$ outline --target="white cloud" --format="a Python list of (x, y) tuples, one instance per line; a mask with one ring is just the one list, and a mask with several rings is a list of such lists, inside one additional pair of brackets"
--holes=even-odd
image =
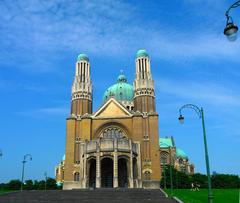
[[(200, 58), (224, 60), (232, 60), (236, 62), (240, 62), (239, 54), (240, 50), (240, 43), (229, 43), (222, 34), (213, 33), (211, 29), (201, 30), (197, 33), (189, 31), (185, 33), (181, 30), (166, 25), (164, 21), (157, 27), (153, 26), (155, 21), (142, 23), (138, 21), (139, 14), (130, 4), (119, 1), (108, 0), (104, 2), (98, 1), (53, 1), (37, 0), (35, 1), (17, 1), (15, 3), (1, 3), (0, 7), (3, 15), (1, 21), (3, 31), (0, 42), (0, 63), (10, 63), (15, 61), (17, 56), (20, 63), (22, 63), (31, 68), (40, 64), (41, 69), (37, 71), (52, 69), (54, 67), (54, 63), (60, 56), (51, 53), (61, 50), (67, 52), (69, 51), (77, 53), (81, 51), (96, 55), (110, 55), (112, 56), (133, 54), (140, 47), (146, 47), (151, 53), (151, 55), (168, 60), (192, 60)], [(5, 47), (15, 47), (9, 52)], [(21, 55), (22, 51), (26, 54)]]
[(65, 107), (48, 107), (36, 109), (29, 110), (25, 111), (17, 112), (15, 113), (20, 114), (25, 116), (36, 117), (41, 117), (50, 116), (63, 115), (67, 116), (69, 113), (69, 108), (68, 108), (64, 106)]
[(168, 94), (176, 96), (179, 98), (183, 98), (192, 101), (196, 101), (213, 106), (232, 107), (240, 107), (240, 95), (238, 91), (234, 90), (230, 87), (225, 86), (211, 82), (201, 81), (182, 81), (180, 80), (176, 81), (168, 79), (164, 79), (162, 78), (155, 81), (156, 90), (165, 93), (163, 94)]

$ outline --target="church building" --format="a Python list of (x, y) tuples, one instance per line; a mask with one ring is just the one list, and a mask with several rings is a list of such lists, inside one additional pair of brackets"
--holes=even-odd
[(67, 119), (66, 136), (66, 151), (61, 163), (55, 168), (56, 180), (63, 183), (63, 189), (90, 188), (122, 187), (129, 188), (160, 188), (161, 172), (158, 117), (156, 110), (156, 104), (154, 84), (151, 72), (150, 59), (148, 53), (142, 49), (137, 52), (135, 60), (135, 78), (133, 85), (129, 84), (125, 75), (121, 73), (118, 77), (116, 83), (108, 88), (103, 95), (103, 104), (93, 113), (92, 102), (93, 89), (92, 87), (90, 61), (87, 55), (81, 53), (77, 59), (71, 97), (71, 111), (70, 115)]
[(63, 189), (85, 188), (94, 187), (99, 188), (104, 187), (153, 188), (158, 188), (160, 184), (161, 174), (160, 160), (158, 122), (158, 115), (156, 111), (154, 84), (152, 77), (150, 65), (150, 59), (146, 50), (139, 50), (136, 55), (135, 64), (135, 78), (133, 86), (127, 82), (126, 76), (120, 73), (116, 84), (108, 88), (104, 94), (103, 103), (96, 112), (92, 112), (92, 97), (93, 91), (92, 87), (90, 61), (87, 55), (81, 53), (77, 59), (75, 72), (75, 76), (72, 87), (71, 106), (71, 115), (67, 118), (66, 141), (66, 149), (64, 165), (64, 176)]

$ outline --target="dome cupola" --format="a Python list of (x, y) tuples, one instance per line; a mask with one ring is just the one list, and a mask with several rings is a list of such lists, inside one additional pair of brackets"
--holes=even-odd
[(141, 49), (137, 51), (136, 58), (143, 57), (149, 57), (149, 56), (146, 50), (145, 49)]
[(103, 97), (103, 103), (104, 103), (110, 98), (114, 98), (125, 106), (131, 106), (133, 105), (133, 101), (134, 93), (133, 87), (131, 84), (127, 83), (127, 79), (125, 75), (122, 72), (118, 77), (117, 82), (118, 83), (114, 84), (108, 88), (107, 89), (104, 94)]
[(83, 54), (79, 54), (77, 58), (77, 61), (85, 61), (89, 62), (89, 59), (87, 55), (82, 53)]

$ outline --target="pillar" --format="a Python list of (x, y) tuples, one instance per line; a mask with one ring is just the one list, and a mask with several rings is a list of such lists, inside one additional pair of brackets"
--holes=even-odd
[(100, 188), (101, 186), (101, 165), (100, 156), (100, 152), (97, 152), (96, 161), (96, 188)]
[(141, 162), (141, 157), (140, 144), (139, 143), (137, 144), (138, 148), (138, 154), (137, 159), (138, 173), (138, 178), (137, 176), (138, 180), (138, 188), (142, 188), (142, 177)]
[(132, 140), (129, 140), (130, 150), (131, 154), (130, 152), (129, 168), (130, 169), (129, 172), (129, 187), (132, 188), (134, 187), (133, 180), (133, 159), (132, 144)]
[(114, 139), (114, 154), (113, 169), (113, 174), (114, 172), (113, 177), (113, 187), (116, 188), (118, 187), (118, 161), (117, 146), (117, 139)]
[(87, 162), (86, 164), (87, 160), (85, 156), (84, 158), (84, 176), (83, 174), (84, 178), (84, 188), (87, 188)]

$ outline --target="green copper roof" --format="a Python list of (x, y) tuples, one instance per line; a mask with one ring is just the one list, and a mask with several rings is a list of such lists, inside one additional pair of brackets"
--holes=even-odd
[(159, 142), (160, 148), (164, 148), (173, 147), (173, 145), (171, 137), (168, 137), (164, 138), (159, 138)]
[(177, 157), (187, 158), (187, 154), (182, 150), (178, 148), (176, 150)]
[(138, 50), (138, 51), (136, 55), (136, 58), (141, 57), (149, 57), (149, 56), (146, 50), (145, 49), (142, 49)]
[(79, 54), (77, 58), (78, 61), (87, 61), (88, 63), (89, 59), (88, 56), (85, 54)]
[(133, 87), (133, 86), (127, 83), (127, 80), (125, 75), (121, 74), (118, 77), (117, 83), (109, 87), (105, 92), (103, 96), (103, 102), (105, 102), (111, 97), (112, 97), (119, 101), (133, 101), (134, 94)]

